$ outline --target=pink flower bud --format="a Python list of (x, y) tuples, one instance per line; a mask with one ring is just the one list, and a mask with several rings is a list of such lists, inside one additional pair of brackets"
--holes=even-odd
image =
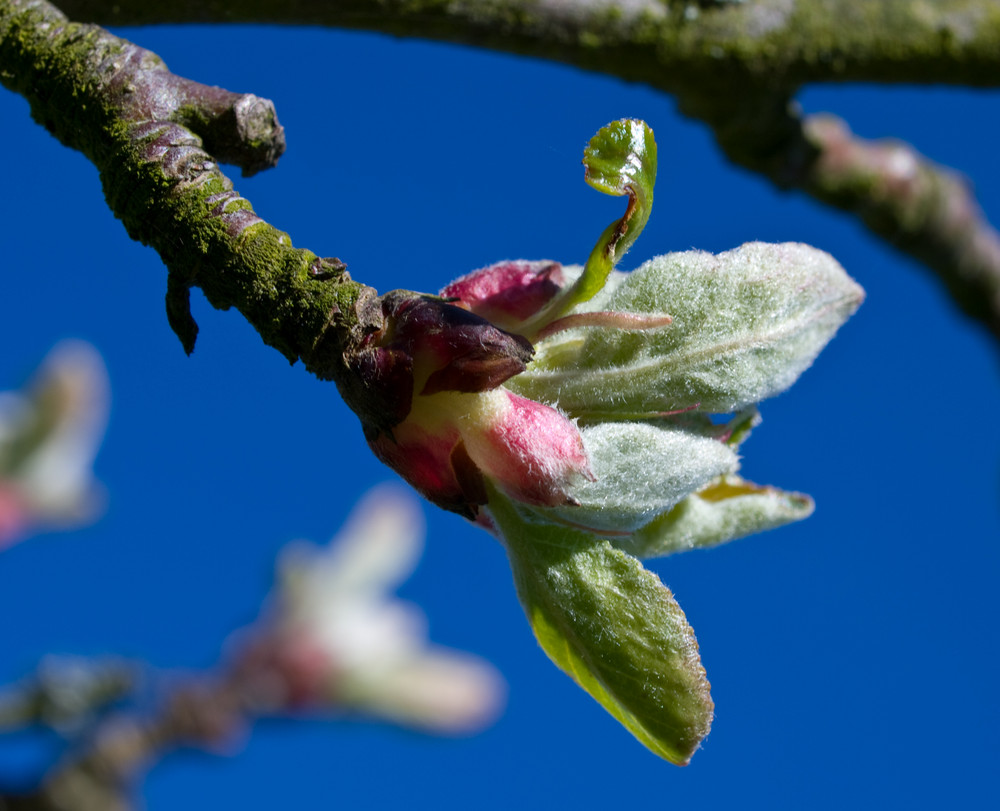
[(536, 313), (557, 294), (565, 282), (562, 267), (558, 262), (517, 260), (501, 262), (472, 272), (454, 281), (440, 292), (443, 297), (457, 299), (457, 303), (478, 315), (506, 329), (517, 330), (518, 325)]
[[(430, 501), (475, 521), (488, 498), (488, 480), (516, 499), (534, 505), (556, 506), (571, 503), (569, 488), (580, 477), (592, 476), (578, 427), (556, 409), (508, 392), (500, 384), (525, 370), (534, 350), (526, 338), (504, 331), (477, 314), (432, 297), (396, 290), (381, 298), (382, 326), (367, 334), (346, 360), (355, 373), (355, 383), (340, 390), (362, 420), (366, 438), (376, 456), (396, 471)], [(558, 291), (562, 278), (562, 266), (551, 262), (507, 262), (473, 273), (448, 288), (469, 297), (461, 302), (507, 313), (507, 318), (529, 315)]]
[[(456, 426), (448, 425), (425, 427), (417, 420), (410, 418), (394, 427), (391, 432), (365, 432), (368, 443), (377, 458), (395, 471), (428, 500), (447, 510), (456, 512), (470, 519), (474, 518), (479, 506), (486, 502), (478, 471), (464, 463), (462, 438)], [(440, 395), (434, 400), (438, 400), (448, 395)]]
[(391, 346), (406, 351), (413, 360), (414, 383), (421, 394), (431, 394), (442, 391), (477, 392), (494, 388), (510, 377), (524, 370), (533, 353), (530, 343), (520, 336), (507, 333), (482, 318), (435, 298), (403, 293), (385, 296)]
[(27, 511), (22, 497), (17, 490), (0, 479), (0, 550), (16, 542), (21, 536), (24, 529), (28, 523)]
[(468, 454), (483, 473), (502, 487), (511, 497), (533, 505), (555, 506), (573, 502), (568, 495), (569, 487), (580, 477), (593, 478), (581, 435), (575, 424), (556, 409), (502, 389), (490, 394), (482, 415), (462, 431)]
[(510, 377), (524, 370), (533, 353), (531, 343), (521, 336), (508, 333), (476, 315), (439, 299), (406, 291), (392, 291), (381, 298), (384, 327), (367, 335), (346, 359), (355, 374), (353, 381), (341, 385), (341, 394), (366, 425), (387, 431), (403, 420), (411, 410), (413, 397), (447, 391), (478, 392), (493, 389)]
[(377, 457), (399, 473), (426, 498), (442, 507), (474, 520), (487, 499), (485, 480), (489, 479), (515, 499), (534, 505), (554, 506), (572, 503), (567, 490), (580, 477), (593, 478), (577, 425), (555, 409), (501, 389), (474, 395), (448, 393), (419, 398), (409, 417), (390, 432), (369, 434), (368, 441)]

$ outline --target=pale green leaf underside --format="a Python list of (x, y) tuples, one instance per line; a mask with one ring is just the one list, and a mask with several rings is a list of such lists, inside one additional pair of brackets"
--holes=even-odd
[(806, 518), (813, 512), (814, 506), (810, 496), (758, 485), (731, 474), (723, 476), (697, 493), (690, 495), (669, 511), (627, 537), (615, 537), (611, 539), (615, 546), (642, 559), (664, 556), (694, 548), (710, 547)]
[(698, 251), (670, 254), (653, 259), (628, 275), (615, 273), (608, 286), (613, 292), (601, 295), (602, 308), (629, 313), (667, 313), (673, 317), (673, 324), (641, 333), (598, 328), (579, 329), (538, 343), (535, 362), (507, 384), (522, 395), (557, 405), (569, 414), (582, 417), (592, 413), (655, 413), (696, 407), (703, 412), (730, 412), (779, 393), (792, 384), (860, 303), (864, 293), (830, 256), (806, 245), (752, 243), (716, 256)]
[(584, 427), (581, 433), (596, 481), (581, 480), (569, 490), (569, 495), (579, 503), (575, 506), (554, 508), (553, 512), (567, 522), (598, 531), (622, 532), (636, 530), (721, 474), (736, 471), (739, 460), (731, 447), (715, 439), (697, 435), (664, 422), (658, 424), (621, 422)]
[(608, 541), (568, 527), (533, 522), (507, 500), (494, 492), (489, 509), (509, 553), (519, 597), (538, 640), (550, 658), (653, 752), (673, 763), (686, 764), (711, 726), (713, 706), (694, 634), (669, 590), (634, 557), (613, 548)]

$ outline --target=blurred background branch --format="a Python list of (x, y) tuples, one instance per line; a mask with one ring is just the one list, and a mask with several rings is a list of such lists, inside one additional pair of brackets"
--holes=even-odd
[(675, 96), (682, 112), (709, 125), (728, 159), (765, 177), (782, 189), (796, 189), (852, 215), (880, 237), (934, 272), (963, 311), (1000, 339), (1000, 238), (983, 216), (966, 179), (931, 162), (903, 143), (864, 141), (853, 136), (848, 126), (829, 117), (802, 117), (793, 100), (804, 84), (832, 82), (923, 83), (994, 87), (1000, 82), (1000, 5), (994, 0), (944, 0), (932, 4), (907, 0), (759, 0), (707, 2), (688, 0), (492, 0), (488, 2), (359, 0), (237, 3), (175, 0), (152, 5), (137, 1), (67, 0), (60, 5), (70, 18), (119, 25), (186, 22), (246, 22), (335, 26), (450, 41), (553, 60), (647, 84)]
[(504, 680), (491, 665), (477, 656), (428, 643), (425, 614), (416, 606), (393, 597), (392, 591), (415, 568), (423, 547), (423, 519), (416, 499), (404, 491), (382, 486), (364, 498), (334, 542), (324, 547), (295, 542), (281, 554), (277, 582), (257, 620), (231, 636), (215, 669), (181, 675), (158, 673), (150, 666), (115, 660), (48, 656), (29, 677), (0, 693), (0, 734), (31, 728), (55, 732), (66, 741), (68, 752), (31, 787), (5, 786), (0, 775), (0, 811), (125, 811), (136, 808), (142, 779), (148, 770), (176, 749), (189, 748), (223, 754), (239, 749), (255, 721), (271, 718), (338, 718), (360, 715), (439, 735), (470, 735), (492, 724), (504, 706)]

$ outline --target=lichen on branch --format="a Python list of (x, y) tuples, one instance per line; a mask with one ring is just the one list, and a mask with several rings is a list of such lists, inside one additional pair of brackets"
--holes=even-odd
[(351, 280), (341, 261), (294, 248), (288, 235), (260, 219), (218, 166), (219, 160), (239, 165), (247, 175), (274, 165), (285, 148), (284, 134), (271, 101), (200, 84), (170, 73), (160, 57), (98, 27), (69, 22), (54, 6), (40, 0), (0, 0), (0, 82), (29, 100), (33, 117), (66, 145), (84, 153), (98, 168), (108, 204), (133, 238), (158, 250), (170, 273), (166, 311), (187, 352), (192, 350), (197, 329), (188, 309), (188, 288), (198, 286), (216, 309), (238, 308), (267, 343), (293, 361), (300, 359), (322, 378), (338, 377), (339, 348), (358, 327), (357, 307), (375, 295), (370, 289)]

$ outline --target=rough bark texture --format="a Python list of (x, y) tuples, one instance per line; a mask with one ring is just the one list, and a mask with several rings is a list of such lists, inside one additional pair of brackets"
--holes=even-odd
[(646, 82), (674, 93), (713, 82), (721, 76), (739, 76), (762, 84), (791, 86), (815, 80), (929, 81), (994, 87), (999, 81), (995, 70), (1000, 42), (1000, 8), (991, 0), (938, 0), (932, 3), (907, 0), (757, 0), (705, 3), (665, 0), (248, 0), (236, 4), (227, 0), (172, 0), (152, 5), (139, 0), (66, 0), (61, 5), (71, 16), (103, 23), (136, 24), (171, 22), (269, 22), (371, 29), (398, 34), (449, 40), (553, 59)]
[(264, 22), (337, 26), (458, 42), (559, 61), (645, 83), (676, 96), (683, 112), (708, 124), (730, 160), (765, 176), (782, 188), (795, 188), (860, 218), (873, 232), (936, 272), (962, 308), (1000, 338), (1000, 241), (962, 180), (899, 143), (866, 143), (826, 118), (803, 119), (790, 110), (793, 95), (804, 83), (836, 81), (921, 82), (987, 87), (1000, 86), (1000, 3), (996, 0), (878, 0), (516, 0), (246, 0), (166, 0), (155, 5), (139, 0), (64, 0), (63, 7), (77, 18), (119, 24), (166, 22)]
[(133, 238), (156, 249), (169, 269), (167, 311), (172, 326), (190, 352), (197, 330), (188, 307), (189, 287), (200, 287), (213, 307), (239, 309), (266, 342), (294, 361), (300, 359), (318, 376), (343, 382), (343, 351), (364, 333), (366, 313), (378, 318), (374, 291), (350, 280), (343, 263), (294, 247), (288, 235), (261, 220), (219, 169), (217, 159), (235, 163), (247, 174), (274, 165), (284, 148), (284, 135), (271, 101), (201, 85), (170, 73), (154, 54), (93, 25), (71, 23), (48, 2), (0, 1), (0, 82), (29, 100), (33, 117), (63, 143), (84, 153), (98, 167), (108, 204)]

